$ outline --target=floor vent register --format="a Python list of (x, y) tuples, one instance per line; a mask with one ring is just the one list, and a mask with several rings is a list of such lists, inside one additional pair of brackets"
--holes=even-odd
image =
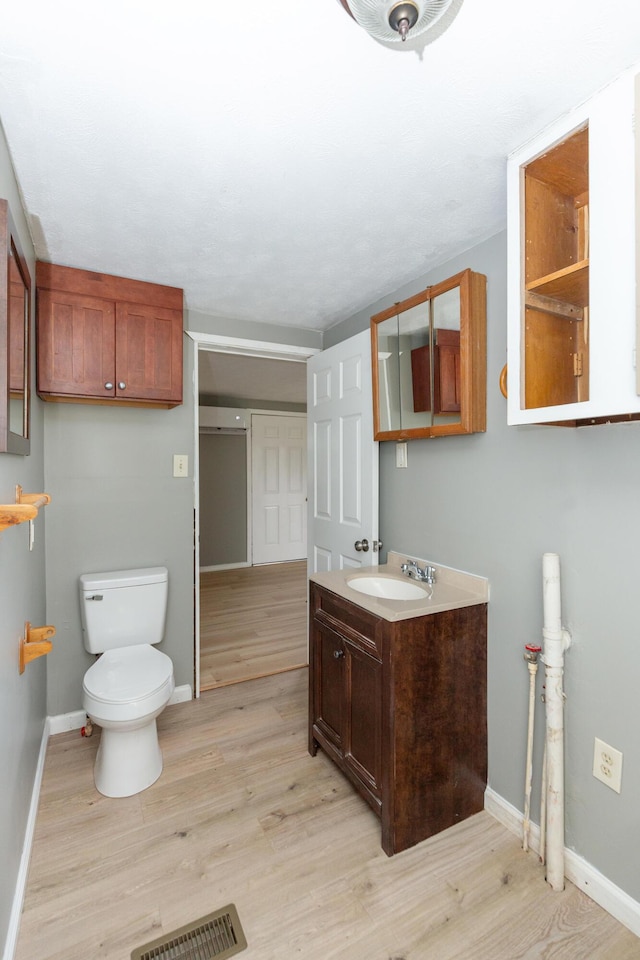
[(225, 960), (248, 947), (235, 906), (231, 904), (221, 909), (132, 951), (130, 960), (213, 960)]

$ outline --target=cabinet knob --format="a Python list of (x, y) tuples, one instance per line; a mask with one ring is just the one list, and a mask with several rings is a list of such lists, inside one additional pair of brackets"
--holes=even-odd
[(110, 390), (112, 390), (114, 385), (112, 382), (105, 382), (104, 387), (105, 385), (105, 389)]
[(354, 545), (356, 552), (368, 552), (369, 548), (369, 541), (366, 539), (355, 541)]
[(123, 390), (126, 388), (126, 383), (122, 381), (121, 381), (119, 382), (118, 383), (118, 389)]
[(340, 659), (344, 657), (344, 650), (342, 649), (336, 649), (338, 650), (334, 650), (333, 655), (335, 659)]

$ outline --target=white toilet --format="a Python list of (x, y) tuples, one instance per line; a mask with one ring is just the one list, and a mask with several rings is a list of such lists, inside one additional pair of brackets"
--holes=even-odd
[(95, 784), (99, 792), (108, 797), (132, 796), (153, 784), (161, 774), (163, 762), (157, 734), (156, 719), (171, 698), (175, 686), (172, 659), (152, 646), (162, 641), (164, 633), (168, 585), (168, 571), (164, 566), (81, 575), (79, 584), (84, 645), (89, 652), (102, 655), (86, 672), (83, 684), (83, 706), (88, 715), (102, 730), (94, 771)]

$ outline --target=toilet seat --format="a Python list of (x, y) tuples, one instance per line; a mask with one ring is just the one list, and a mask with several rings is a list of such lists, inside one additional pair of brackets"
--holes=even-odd
[(173, 664), (169, 657), (149, 644), (109, 649), (87, 670), (83, 681), (84, 703), (86, 712), (98, 722), (102, 719), (127, 721), (137, 719), (153, 713), (167, 703), (174, 689)]

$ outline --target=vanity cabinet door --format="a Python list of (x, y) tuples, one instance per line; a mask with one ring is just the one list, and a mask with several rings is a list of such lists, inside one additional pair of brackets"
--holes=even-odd
[(345, 682), (345, 657), (344, 640), (339, 634), (325, 626), (315, 622), (312, 626), (312, 673), (311, 677), (312, 713), (313, 726), (342, 756), (346, 693)]
[(382, 663), (352, 642), (344, 640), (344, 668), (346, 675), (345, 721), (344, 730), (343, 753), (345, 760), (371, 797), (379, 800), (381, 796), (382, 770), (381, 744), (382, 734)]

